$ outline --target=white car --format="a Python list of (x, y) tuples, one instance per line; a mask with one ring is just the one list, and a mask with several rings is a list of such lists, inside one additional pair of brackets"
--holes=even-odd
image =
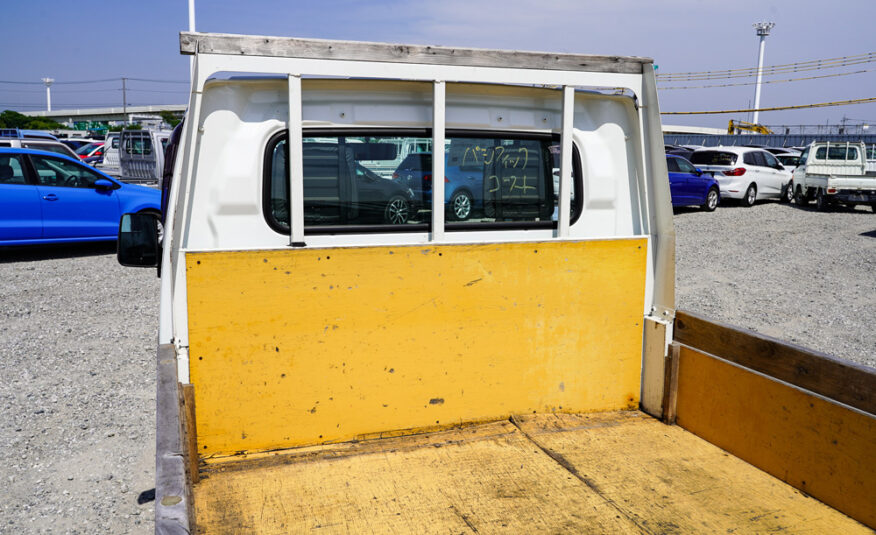
[(792, 175), (770, 152), (759, 148), (718, 146), (696, 149), (689, 159), (699, 169), (705, 173), (713, 175), (718, 182), (722, 199), (738, 199), (746, 206), (751, 206), (759, 199), (777, 199), (789, 202), (793, 192), (789, 186)]

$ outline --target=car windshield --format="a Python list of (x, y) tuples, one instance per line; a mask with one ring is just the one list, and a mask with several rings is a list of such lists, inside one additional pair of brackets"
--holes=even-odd
[(691, 163), (698, 165), (725, 165), (730, 166), (735, 165), (737, 158), (736, 154), (729, 152), (710, 150), (705, 151), (698, 151), (693, 153), (690, 158)]
[(96, 148), (101, 145), (97, 143), (90, 143), (83, 146), (76, 150), (76, 153), (80, 155), (86, 155)]

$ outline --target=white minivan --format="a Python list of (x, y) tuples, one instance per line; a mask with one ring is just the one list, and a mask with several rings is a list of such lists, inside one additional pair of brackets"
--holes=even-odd
[(719, 184), (722, 199), (738, 199), (746, 206), (751, 206), (759, 199), (778, 199), (782, 201), (789, 201), (792, 194), (789, 184), (793, 175), (769, 152), (760, 148), (717, 146), (700, 148), (692, 153), (690, 160), (698, 169), (715, 177)]

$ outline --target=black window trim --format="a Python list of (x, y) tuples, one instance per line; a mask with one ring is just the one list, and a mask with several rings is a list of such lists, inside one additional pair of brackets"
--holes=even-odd
[[(333, 235), (426, 232), (431, 231), (431, 222), (407, 225), (397, 225), (379, 224), (365, 225), (305, 226), (304, 235)], [(262, 203), (263, 217), (270, 228), (281, 235), (290, 236), (291, 230), (282, 225), (272, 217), (270, 192), (271, 168), (274, 147), (281, 141), (288, 139), (288, 129), (281, 129), (272, 135), (267, 141), (264, 153), (262, 175)], [(432, 138), (432, 128), (324, 128), (303, 130), (303, 137), (357, 136), (406, 136), (426, 138)], [(445, 222), (445, 232), (461, 231), (526, 230), (557, 229), (558, 221), (506, 222)], [(446, 129), (445, 137), (469, 138), (498, 137), (504, 139), (547, 140), (559, 142), (561, 138), (559, 134), (538, 132), (523, 132), (491, 130)], [(578, 196), (572, 201), (573, 216), (570, 221), (570, 226), (577, 222), (583, 211), (583, 178), (581, 158), (577, 147), (573, 142), (573, 186)], [(289, 162), (288, 143), (286, 149), (286, 161)]]

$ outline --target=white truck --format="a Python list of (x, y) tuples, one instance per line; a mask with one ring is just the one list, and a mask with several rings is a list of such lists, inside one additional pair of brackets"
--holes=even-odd
[[(764, 533), (769, 532), (870, 533), (875, 524), (876, 372), (675, 310), (674, 229), (653, 62), (648, 59), (196, 33), (183, 33), (180, 51), (195, 55), (193, 88), (169, 186), (163, 244), (155, 218), (126, 213), (120, 227), (118, 256), (123, 265), (160, 266), (162, 286), (157, 358), (156, 533)], [(383, 178), (374, 170), (396, 160), (405, 144), (432, 148), (429, 165), (410, 177)], [(453, 193), (464, 187), (471, 196), (473, 217), (453, 217)], [(555, 154), (560, 175), (554, 188)], [(412, 213), (408, 202), (425, 203)]]
[(825, 211), (839, 204), (850, 206), (860, 204), (869, 205), (876, 213), (876, 171), (867, 170), (866, 149), (864, 142), (846, 142), (836, 143), (815, 141), (801, 154), (801, 163), (794, 171), (792, 180), (795, 202), (802, 207), (814, 200), (819, 211)]

